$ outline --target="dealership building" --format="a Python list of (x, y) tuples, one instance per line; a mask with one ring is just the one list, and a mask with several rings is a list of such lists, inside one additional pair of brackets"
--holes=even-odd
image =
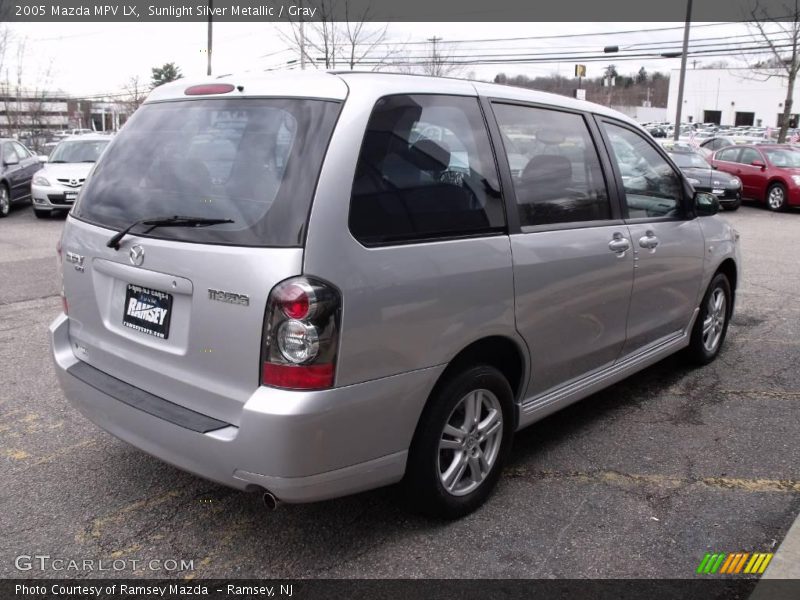
[[(746, 68), (726, 68), (722, 69), (687, 69), (686, 73), (682, 117), (683, 122), (713, 123), (732, 126), (748, 125), (766, 127), (779, 127), (782, 121), (784, 100), (786, 95), (786, 78), (777, 75), (778, 71), (764, 72)], [(673, 70), (671, 74), (667, 110), (669, 120), (674, 120), (676, 113), (680, 70)], [(794, 108), (790, 126), (797, 126), (800, 101), (796, 85), (794, 97)]]

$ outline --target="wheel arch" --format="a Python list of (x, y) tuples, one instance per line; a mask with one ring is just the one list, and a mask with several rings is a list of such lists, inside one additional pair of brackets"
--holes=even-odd
[[(430, 393), (420, 416), (421, 420), (431, 402), (441, 388), (453, 375), (470, 367), (480, 364), (486, 364), (499, 370), (508, 381), (511, 388), (515, 405), (519, 402), (525, 391), (525, 383), (528, 373), (526, 366), (528, 362), (528, 358), (524, 348), (519, 341), (505, 335), (491, 335), (473, 341), (456, 353), (439, 376)], [(514, 428), (516, 429), (517, 410), (514, 410)]]
[(722, 273), (726, 276), (731, 286), (732, 302), (731, 310), (736, 297), (736, 292), (738, 281), (738, 269), (736, 263), (733, 258), (729, 257), (721, 262), (714, 274)]

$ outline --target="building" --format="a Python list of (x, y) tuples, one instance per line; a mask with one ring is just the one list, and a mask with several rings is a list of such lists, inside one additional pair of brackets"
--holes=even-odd
[(32, 132), (44, 133), (73, 128), (84, 128), (99, 131), (117, 131), (127, 119), (128, 108), (122, 103), (98, 99), (89, 99), (73, 98), (57, 92), (36, 91), (0, 88), (0, 136), (13, 136), (28, 135)]
[[(747, 68), (719, 69), (686, 69), (682, 122), (716, 123), (720, 125), (774, 127), (781, 127), (784, 101), (786, 94), (786, 78), (775, 75), (771, 77), (766, 73)], [(679, 70), (673, 70), (670, 78), (667, 111), (670, 120), (674, 121), (677, 105)], [(800, 99), (796, 85), (794, 106), (800, 113)], [(798, 115), (793, 113), (789, 126), (798, 126)]]

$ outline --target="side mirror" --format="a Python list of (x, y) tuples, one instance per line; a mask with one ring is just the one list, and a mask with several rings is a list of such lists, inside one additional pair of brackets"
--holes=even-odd
[(39, 162), (42, 163), (47, 163), (49, 159), (48, 155), (38, 155), (37, 157)]
[(766, 166), (764, 162), (760, 160), (755, 160), (750, 163), (752, 167), (753, 166), (758, 167), (764, 170)]
[(699, 216), (709, 216), (717, 214), (720, 209), (719, 201), (715, 195), (705, 192), (696, 192), (694, 196), (694, 201), (696, 212)]
[(19, 159), (16, 154), (12, 154), (12, 155), (4, 159), (3, 163), (8, 166), (11, 165), (15, 165), (19, 164)]

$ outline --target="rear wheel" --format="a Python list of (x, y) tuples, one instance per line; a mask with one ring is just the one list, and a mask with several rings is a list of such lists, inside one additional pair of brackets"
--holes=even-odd
[(786, 188), (781, 183), (775, 183), (768, 188), (767, 195), (767, 205), (770, 210), (777, 211), (781, 211), (785, 209), (787, 204)]
[(699, 365), (704, 365), (713, 361), (718, 354), (724, 341), (726, 335), (732, 308), (732, 294), (730, 284), (726, 276), (719, 272), (712, 280), (700, 306), (700, 311), (693, 328), (690, 344), (686, 350), (686, 354), (690, 361)]
[(513, 434), (513, 396), (509, 383), (498, 370), (487, 365), (480, 365), (462, 371), (445, 382), (432, 397), (421, 418), (410, 449), (405, 484), (409, 500), (416, 509), (431, 516), (452, 519), (467, 515), (482, 505), (491, 493), (499, 478), (503, 461), (510, 447)]
[(0, 184), (0, 219), (9, 215), (10, 209), (10, 196), (8, 188), (5, 184)]

